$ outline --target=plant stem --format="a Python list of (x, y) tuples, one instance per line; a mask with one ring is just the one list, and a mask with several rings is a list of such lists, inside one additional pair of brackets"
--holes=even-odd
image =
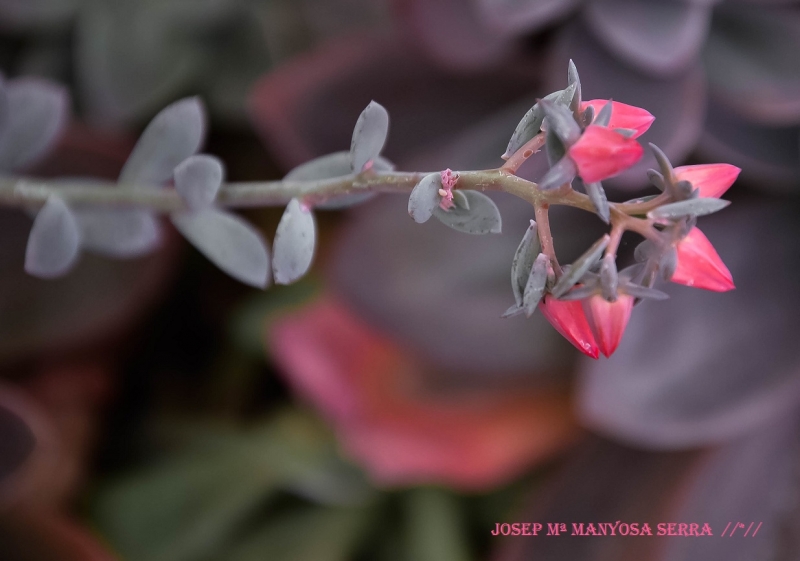
[(534, 206), (538, 234), (542, 249), (542, 253), (548, 256), (555, 272), (556, 278), (560, 278), (562, 271), (557, 259), (552, 235), (549, 222), (549, 205), (545, 203), (540, 205), (538, 204)]

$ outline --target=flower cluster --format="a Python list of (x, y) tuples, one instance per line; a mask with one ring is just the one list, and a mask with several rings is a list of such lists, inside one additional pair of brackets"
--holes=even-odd
[[(608, 203), (600, 181), (629, 169), (643, 156), (643, 148), (635, 139), (645, 133), (655, 118), (646, 110), (610, 100), (581, 101), (580, 83), (575, 66), (570, 64), (569, 87), (539, 100), (518, 126), (505, 155), (510, 162), (532, 142), (544, 143), (551, 166), (530, 197), (541, 223), (533, 222), (520, 244), (512, 266), (512, 285), (516, 303), (504, 314), (507, 318), (524, 312), (529, 317), (538, 307), (550, 323), (580, 351), (594, 358), (612, 355), (619, 345), (635, 304), (642, 299), (665, 299), (668, 295), (653, 288), (657, 277), (680, 284), (721, 292), (735, 288), (730, 273), (706, 236), (695, 226), (697, 217), (723, 209), (728, 203), (718, 198), (735, 182), (740, 169), (728, 164), (695, 165), (673, 168), (665, 155), (652, 144), (660, 169), (647, 171), (651, 182), (662, 193), (621, 204)], [(568, 204), (595, 211), (611, 228), (611, 233), (600, 239), (575, 262), (562, 268), (557, 260), (546, 216), (551, 204)], [(624, 231), (632, 231), (646, 239), (635, 249), (636, 263), (618, 272), (617, 250)], [(589, 205), (573, 188), (573, 183), (583, 185)]]

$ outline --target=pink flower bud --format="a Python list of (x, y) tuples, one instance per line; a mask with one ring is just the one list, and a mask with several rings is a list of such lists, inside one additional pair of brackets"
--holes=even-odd
[(626, 137), (610, 129), (595, 125), (589, 125), (577, 142), (570, 147), (568, 151), (569, 156), (577, 166), (579, 175), (587, 183), (593, 183), (617, 175), (634, 165), (643, 155), (643, 149), (637, 141)]
[(539, 303), (539, 308), (545, 317), (558, 332), (583, 353), (595, 359), (599, 357), (599, 351), (580, 301), (564, 301), (558, 300), (549, 294)]
[[(644, 109), (615, 101), (612, 101), (612, 111), (608, 128), (613, 129), (619, 128), (624, 129), (630, 129), (636, 131), (632, 138), (637, 138), (643, 134), (648, 130), (655, 119), (653, 115)], [(596, 116), (609, 100), (596, 99), (581, 103), (581, 110), (585, 110), (589, 106), (593, 107)]]
[(724, 164), (708, 164), (683, 166), (675, 168), (674, 172), (677, 179), (688, 181), (693, 185), (693, 187), (700, 190), (700, 197), (706, 197), (719, 198), (727, 191), (737, 178), (741, 169), (735, 166), (722, 163)]
[(610, 357), (616, 350), (621, 340), (630, 317), (635, 298), (626, 294), (620, 294), (615, 302), (610, 302), (598, 294), (584, 301), (585, 312), (593, 331), (601, 351), (606, 357)]
[(678, 262), (675, 272), (671, 278), (672, 282), (718, 292), (725, 292), (735, 288), (731, 274), (708, 239), (696, 226), (689, 233), (677, 246)]
[(452, 190), (457, 182), (458, 178), (458, 175), (453, 173), (449, 168), (441, 172), (441, 181), (443, 188), (439, 190), (439, 194), (442, 198), (439, 205), (441, 209), (446, 211), (455, 206), (453, 194)]

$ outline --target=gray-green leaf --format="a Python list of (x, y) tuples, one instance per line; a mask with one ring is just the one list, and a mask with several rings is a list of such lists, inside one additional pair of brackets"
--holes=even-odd
[(174, 171), (174, 180), (176, 189), (189, 208), (193, 210), (199, 210), (211, 206), (216, 197), (224, 178), (224, 166), (218, 158), (203, 154), (190, 156), (176, 167)]
[(441, 198), (438, 192), (442, 187), (440, 173), (431, 173), (423, 178), (414, 188), (410, 195), (408, 205), (408, 214), (418, 223), (423, 223), (430, 219), (434, 212), (439, 206)]
[(178, 212), (171, 215), (172, 222), (182, 235), (212, 262), (229, 275), (246, 284), (260, 288), (266, 287), (269, 281), (270, 266), (267, 245), (260, 233), (252, 226), (239, 216), (219, 209), (210, 208), (195, 212)]
[(373, 161), (379, 156), (387, 138), (389, 125), (389, 118), (387, 110), (375, 101), (371, 101), (358, 118), (354, 131), (351, 144), (352, 171), (359, 173), (369, 161)]
[(580, 257), (573, 263), (571, 268), (561, 277), (552, 290), (553, 295), (557, 298), (559, 298), (572, 288), (584, 275), (592, 267), (597, 263), (610, 240), (610, 236), (606, 234), (598, 240)]
[(80, 234), (75, 217), (64, 201), (56, 196), (50, 196), (35, 218), (27, 243), (25, 258), (25, 269), (29, 274), (43, 278), (54, 278), (65, 274), (74, 264), (78, 256), (80, 243)]
[(316, 237), (316, 226), (313, 213), (302, 205), (298, 199), (292, 199), (286, 209), (278, 226), (273, 245), (273, 270), (276, 283), (281, 284), (289, 284), (300, 278), (308, 271), (314, 256)]
[(198, 98), (188, 98), (176, 102), (163, 109), (150, 123), (142, 134), (123, 168), (119, 178), (121, 183), (149, 187), (160, 186), (173, 177), (174, 169), (187, 158), (198, 151), (203, 140), (205, 128), (205, 119), (203, 106)]
[(433, 209), (433, 214), (444, 224), (454, 229), (465, 233), (476, 234), (500, 233), (502, 224), (501, 216), (497, 207), (491, 199), (482, 193), (470, 190), (462, 191), (469, 201), (469, 211), (458, 207), (454, 207), (446, 211), (442, 210), (438, 205)]
[(151, 212), (141, 209), (119, 209), (86, 208), (73, 211), (81, 234), (81, 248), (95, 253), (118, 258), (134, 258), (148, 253), (157, 247), (161, 239), (161, 230), (156, 216)]
[(531, 317), (535, 310), (544, 293), (547, 281), (549, 258), (544, 254), (540, 252), (534, 263), (524, 291), (523, 302), (523, 306), (527, 317)]
[(730, 202), (725, 200), (707, 197), (686, 200), (661, 206), (649, 212), (648, 217), (654, 219), (663, 219), (678, 218), (691, 215), (696, 216), (701, 216), (711, 214), (719, 211), (729, 206)]
[(519, 306), (522, 304), (524, 290), (534, 262), (540, 251), (540, 246), (538, 236), (538, 230), (535, 221), (531, 220), (530, 226), (526, 231), (516, 251), (512, 262), (511, 273), (511, 283), (516, 305)]
[[(544, 111), (540, 103), (536, 103), (523, 117), (517, 126), (510, 140), (503, 158), (508, 159), (523, 146), (540, 132), (545, 115)], [(543, 99), (568, 106), (573, 98), (577, 84), (571, 84), (565, 89), (554, 92), (546, 96)]]

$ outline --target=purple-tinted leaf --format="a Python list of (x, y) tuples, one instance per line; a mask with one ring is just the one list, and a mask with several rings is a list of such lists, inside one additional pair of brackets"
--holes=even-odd
[(485, 21), (491, 26), (503, 34), (510, 35), (533, 33), (568, 15), (579, 5), (580, 0), (477, 0), (477, 4)]
[(316, 243), (316, 226), (313, 213), (296, 199), (292, 199), (286, 209), (280, 221), (273, 243), (273, 270), (276, 284), (289, 284), (297, 280), (305, 274), (310, 266), (314, 255)]
[(160, 186), (173, 177), (174, 170), (179, 164), (198, 151), (203, 140), (205, 128), (205, 118), (203, 106), (198, 98), (186, 98), (170, 105), (161, 111), (150, 123), (140, 137), (133, 151), (122, 170), (119, 179), (120, 183), (148, 188)]
[[(682, 161), (694, 147), (701, 133), (706, 104), (704, 76), (699, 66), (690, 68), (679, 75), (665, 80), (653, 79), (631, 69), (618, 61), (599, 48), (584, 24), (574, 24), (564, 30), (558, 42), (550, 68), (550, 85), (562, 84), (564, 67), (571, 57), (581, 71), (582, 88), (586, 99), (612, 99), (649, 110), (657, 118), (642, 140), (657, 143), (676, 164)], [(607, 188), (618, 188), (631, 189), (644, 187), (647, 183), (646, 170), (655, 167), (653, 155), (648, 153), (636, 165), (622, 174), (603, 182)]]
[(571, 158), (565, 156), (553, 165), (540, 181), (539, 188), (543, 190), (550, 190), (558, 188), (565, 184), (571, 183), (576, 176), (578, 170), (575, 164)]
[(204, 154), (191, 156), (179, 164), (174, 171), (174, 180), (176, 189), (191, 210), (199, 210), (211, 206), (216, 197), (224, 179), (224, 166), (218, 158)]
[(172, 222), (185, 238), (212, 262), (229, 275), (246, 284), (259, 288), (265, 288), (269, 282), (270, 264), (267, 246), (262, 236), (254, 227), (237, 215), (217, 209), (207, 209), (196, 212), (179, 212), (171, 215)]
[(671, 76), (684, 70), (693, 63), (703, 44), (709, 27), (711, 16), (711, 6), (677, 0), (594, 0), (586, 4), (585, 20), (599, 40), (616, 55), (645, 73), (657, 77)]
[(463, 189), (462, 193), (467, 199), (469, 204), (468, 209), (456, 206), (446, 211), (438, 206), (434, 207), (433, 214), (440, 222), (458, 231), (466, 233), (480, 235), (492, 233), (496, 234), (501, 232), (502, 226), (502, 220), (498, 208), (492, 200), (481, 192)]
[(408, 202), (408, 213), (416, 223), (423, 223), (428, 221), (433, 215), (435, 209), (439, 206), (441, 199), (438, 191), (442, 188), (441, 177), (439, 173), (432, 173), (427, 175), (415, 186), (410, 195)]
[(375, 102), (371, 101), (358, 118), (354, 130), (350, 148), (352, 171), (359, 174), (369, 162), (374, 162), (379, 156), (387, 138), (389, 127), (389, 114), (383, 106)]
[(73, 211), (80, 233), (80, 244), (83, 249), (111, 257), (130, 258), (141, 256), (154, 250), (159, 246), (161, 239), (161, 230), (156, 216), (151, 212), (140, 209), (118, 209), (84, 208)]
[[(797, 208), (783, 204), (771, 206), (751, 203), (703, 219), (701, 226), (732, 273), (737, 289), (726, 293), (713, 293), (672, 284), (663, 288), (671, 297), (669, 304), (641, 306), (633, 315), (620, 347), (610, 360), (585, 366), (580, 382), (579, 413), (588, 427), (649, 448), (672, 448), (702, 445), (732, 438), (780, 416), (800, 404), (800, 352), (794, 342), (800, 326), (800, 317), (795, 311), (800, 305), (800, 294), (795, 288), (796, 267), (800, 260), (800, 236), (796, 218)], [(769, 224), (769, 228), (741, 228), (742, 224)], [(781, 271), (765, 284), (765, 271)]]
[(64, 275), (75, 263), (79, 254), (80, 232), (74, 215), (61, 198), (55, 196), (51, 196), (37, 214), (30, 233), (26, 249), (25, 264), (25, 269), (29, 274), (43, 278), (52, 278)]
[(708, 161), (721, 161), (730, 163), (742, 168), (742, 179), (760, 190), (776, 193), (791, 193), (796, 191), (798, 178), (800, 178), (800, 127), (794, 126), (772, 127), (745, 121), (720, 105), (711, 102), (705, 130), (699, 148), (700, 155)]
[[(470, 73), (447, 71), (395, 39), (387, 37), (382, 39), (358, 37), (333, 42), (270, 73), (254, 89), (250, 102), (253, 119), (273, 154), (283, 166), (290, 168), (319, 156), (339, 150), (351, 141), (354, 121), (373, 95), (392, 108), (392, 139), (386, 154), (407, 169), (438, 170), (466, 165), (472, 170), (486, 162), (497, 167), (511, 131), (535, 100), (531, 93), (538, 84), (541, 68), (527, 59)], [(403, 83), (426, 83), (426, 88), (398, 88)], [(558, 88), (563, 87), (563, 73)], [(327, 125), (320, 130), (319, 122)], [(463, 134), (468, 128), (469, 138)]]
[(0, 170), (9, 171), (26, 167), (42, 157), (57, 141), (67, 122), (69, 107), (69, 96), (64, 88), (46, 80), (35, 78), (22, 78), (5, 82), (6, 111), (5, 117), (0, 123)]
[[(708, 522), (716, 532), (714, 540), (698, 539), (669, 539), (660, 559), (664, 561), (702, 560), (707, 561), (748, 561), (762, 557), (778, 559), (790, 551), (797, 552), (797, 521), (798, 433), (798, 417), (796, 412), (710, 453), (679, 495), (682, 499), (672, 513), (671, 519)], [(737, 522), (743, 523), (745, 527), (736, 527)]]
[[(406, 200), (403, 196), (385, 195), (366, 207), (354, 210), (329, 261), (331, 285), (360, 315), (445, 372), (458, 373), (459, 384), (482, 381), (515, 378), (521, 382), (536, 383), (544, 378), (563, 382), (565, 378), (551, 377), (569, 357), (569, 344), (558, 335), (541, 315), (535, 315), (527, 322), (508, 321), (499, 318), (500, 312), (509, 306), (508, 268), (519, 242), (519, 234), (529, 226), (531, 210), (509, 196), (497, 198), (509, 234), (486, 236), (467, 236), (436, 224), (417, 224), (404, 215)], [(577, 254), (581, 243), (569, 229), (560, 226), (560, 207), (552, 210), (554, 234), (559, 241), (559, 250)]]
[(447, 67), (466, 68), (474, 68), (489, 65), (501, 59), (511, 48), (510, 40), (485, 24), (484, 15), (471, 2), (466, 4), (460, 0), (394, 0), (404, 24), (414, 33), (414, 41), (420, 45), (436, 60)]
[(703, 53), (706, 70), (712, 92), (716, 98), (745, 118), (776, 126), (800, 123), (800, 69), (796, 63), (796, 54), (800, 49), (800, 14), (793, 8), (765, 8), (761, 6), (734, 6), (726, 3), (715, 11), (711, 34)]

